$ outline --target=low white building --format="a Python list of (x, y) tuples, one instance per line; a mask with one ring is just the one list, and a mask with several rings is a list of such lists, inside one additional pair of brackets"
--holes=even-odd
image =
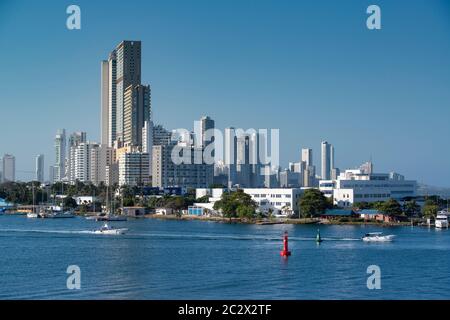
[[(303, 192), (303, 189), (297, 188), (244, 188), (243, 191), (247, 194), (251, 196), (254, 201), (258, 204), (258, 210), (261, 212), (266, 214), (270, 212), (275, 216), (288, 216), (298, 211), (298, 202), (300, 197)], [(224, 189), (196, 189), (196, 195), (197, 199), (205, 196), (209, 196), (209, 203), (205, 204), (197, 203), (194, 205), (208, 209), (212, 208), (215, 202), (221, 199)]]
[(416, 181), (410, 180), (405, 180), (403, 176), (395, 173), (386, 174), (372, 173), (368, 173), (360, 169), (347, 170), (339, 175), (337, 180), (321, 180), (319, 183), (319, 189), (328, 197), (333, 197), (334, 204), (343, 207), (351, 207), (354, 203), (365, 202), (372, 202), (385, 201), (391, 199), (399, 200), (406, 197), (414, 197), (416, 194)]

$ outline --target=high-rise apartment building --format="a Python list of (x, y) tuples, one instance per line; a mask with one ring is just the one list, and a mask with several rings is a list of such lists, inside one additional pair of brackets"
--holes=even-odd
[(40, 182), (41, 183), (45, 182), (44, 181), (44, 155), (40, 154), (41, 155), (37, 155), (35, 161), (35, 180)]
[(149, 154), (141, 152), (126, 152), (121, 155), (119, 161), (119, 185), (138, 186), (144, 186), (150, 182), (150, 164), (149, 166), (150, 161)]
[(15, 181), (15, 173), (16, 169), (15, 164), (15, 158), (14, 156), (9, 154), (5, 154), (2, 159), (2, 182), (13, 181)]
[(110, 147), (114, 146), (114, 141), (118, 140), (123, 142), (125, 133), (124, 129), (125, 103), (125, 95), (126, 89), (130, 86), (134, 87), (141, 84), (141, 41), (123, 41), (110, 53), (108, 61), (102, 61), (101, 65), (102, 83), (101, 81), (102, 95), (101, 107), (102, 113), (101, 128), (102, 144), (106, 144)]
[(86, 144), (86, 132), (74, 132), (69, 137), (69, 150), (66, 163), (67, 163), (66, 173), (66, 177), (69, 182), (74, 183), (77, 179), (81, 181), (88, 181), (88, 165), (87, 163), (89, 155), (89, 146), (84, 145), (79, 148), (80, 144)]
[(142, 131), (146, 121), (151, 121), (151, 97), (150, 86), (136, 85), (131, 85), (126, 88), (124, 95), (123, 126), (123, 139), (125, 145), (138, 146), (142, 146)]
[(55, 137), (55, 164), (54, 177), (54, 181), (62, 181), (65, 176), (66, 172), (65, 162), (66, 160), (66, 133), (65, 129), (59, 129)]

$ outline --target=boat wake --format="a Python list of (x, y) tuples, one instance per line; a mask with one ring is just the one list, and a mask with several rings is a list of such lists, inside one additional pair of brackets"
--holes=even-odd
[[(127, 236), (132, 237), (139, 237), (172, 240), (205, 240), (209, 241), (220, 240), (254, 241), (267, 241), (280, 242), (280, 236), (274, 236), (254, 235), (250, 236), (215, 234), (191, 234), (169, 233), (128, 233)], [(55, 234), (65, 234), (72, 235), (76, 234), (85, 235), (96, 235), (95, 230), (56, 230), (34, 229), (0, 229), (0, 233), (32, 233)], [(362, 241), (358, 238), (347, 238), (325, 237), (321, 239), (324, 241)], [(306, 241), (315, 241), (316, 237), (298, 237), (292, 236), (288, 239), (293, 242)]]
[(9, 233), (7, 232), (16, 233), (41, 233), (60, 234), (95, 234), (95, 232), (86, 230), (82, 231), (76, 230), (49, 230), (29, 229), (0, 229), (0, 233), (2, 232)]

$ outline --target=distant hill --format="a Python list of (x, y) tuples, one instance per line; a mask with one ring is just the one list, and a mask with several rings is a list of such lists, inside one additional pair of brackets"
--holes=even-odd
[(437, 195), (441, 197), (442, 198), (450, 198), (450, 188), (436, 187), (423, 184), (418, 184), (417, 190), (417, 194), (420, 195)]

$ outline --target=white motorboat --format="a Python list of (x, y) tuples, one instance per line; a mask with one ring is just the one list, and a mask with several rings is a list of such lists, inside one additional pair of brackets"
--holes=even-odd
[(37, 218), (40, 216), (36, 213), (34, 212), (30, 212), (26, 214), (27, 218)]
[(448, 212), (444, 211), (439, 211), (436, 217), (435, 222), (435, 227), (438, 228), (447, 228), (449, 227), (448, 216)]
[(387, 242), (392, 241), (395, 236), (393, 235), (385, 235), (381, 232), (374, 232), (372, 233), (367, 233), (362, 239), (363, 241), (368, 242)]
[(125, 232), (129, 230), (126, 228), (117, 228), (117, 229), (108, 225), (106, 222), (100, 229), (94, 231), (94, 234), (113, 235), (120, 235), (125, 233)]

